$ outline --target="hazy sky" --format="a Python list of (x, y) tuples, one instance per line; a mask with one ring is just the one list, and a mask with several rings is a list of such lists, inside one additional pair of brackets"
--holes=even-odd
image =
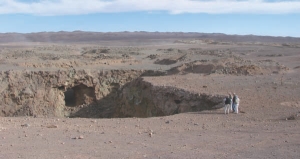
[(203, 32), (207, 33), (246, 34), (300, 37), (300, 0), (0, 0), (0, 32), (23, 32), (21, 33), (48, 31), (71, 31), (78, 30), (104, 32), (127, 31), (149, 31), (172, 32)]

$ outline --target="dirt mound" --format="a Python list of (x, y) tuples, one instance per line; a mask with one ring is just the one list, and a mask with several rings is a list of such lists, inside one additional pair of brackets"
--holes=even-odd
[(110, 49), (104, 48), (100, 49), (93, 49), (84, 51), (83, 54), (94, 54), (105, 53), (109, 53)]
[(205, 64), (207, 65), (203, 64), (197, 64), (199, 65), (195, 64), (197, 65), (192, 65), (192, 67), (188, 67), (183, 70), (186, 72), (201, 73), (208, 73), (208, 74), (210, 73), (215, 69), (217, 68), (215, 67), (219, 67), (212, 64)]
[(206, 74), (210, 74), (214, 73), (221, 74), (244, 75), (259, 75), (273, 73), (278, 73), (289, 70), (288, 68), (282, 65), (277, 64), (275, 65), (258, 64), (247, 61), (234, 59), (235, 58), (224, 58), (226, 59), (213, 60), (211, 61), (207, 60), (195, 61), (190, 63), (186, 63), (176, 67), (171, 68), (168, 72), (168, 74), (180, 74), (191, 73)]
[(163, 60), (158, 59), (153, 63), (157, 64), (164, 65), (169, 65), (177, 63), (179, 61), (183, 61), (187, 58), (187, 54), (183, 54), (185, 55), (181, 55), (168, 58), (162, 59)]
[(194, 62), (196, 63), (187, 63), (180, 66), (176, 67), (173, 68), (168, 71), (168, 74), (177, 74), (192, 73), (209, 74), (213, 72), (218, 67), (223, 67), (221, 66), (217, 66), (213, 64), (205, 64)]
[(184, 50), (173, 48), (170, 48), (166, 49), (158, 49), (155, 51), (166, 53), (186, 53), (186, 51)]
[(262, 74), (266, 72), (267, 71), (262, 68), (258, 66), (252, 65), (244, 65), (242, 66), (236, 66), (228, 67), (222, 70), (218, 70), (215, 72), (227, 74), (244, 75), (257, 75)]
[(152, 60), (158, 58), (160, 56), (157, 54), (152, 54), (148, 56), (146, 57)]
[(163, 60), (158, 60), (153, 63), (157, 64), (164, 65), (169, 65), (177, 63), (177, 60), (175, 59), (161, 59)]
[(263, 69), (261, 67), (253, 65), (249, 65), (237, 66), (233, 64), (229, 64), (232, 66), (227, 66), (221, 63), (217, 63), (205, 62), (206, 63), (198, 62), (194, 62), (190, 63), (184, 64), (178, 67), (175, 67), (169, 70), (168, 74), (175, 74), (180, 73), (178, 74), (191, 73), (210, 74), (214, 73), (223, 74), (245, 75), (256, 75), (261, 74), (263, 73)]

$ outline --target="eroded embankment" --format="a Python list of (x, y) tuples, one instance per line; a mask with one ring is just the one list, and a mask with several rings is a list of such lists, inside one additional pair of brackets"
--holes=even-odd
[(189, 92), (185, 90), (173, 87), (167, 86), (155, 86), (150, 83), (143, 80), (143, 78), (140, 78), (125, 85), (120, 93), (118, 105), (114, 116), (135, 117), (141, 117), (162, 116), (176, 114), (186, 112), (190, 112), (206, 110), (214, 109), (222, 107), (223, 96), (219, 95), (213, 95), (193, 93)]
[(0, 72), (1, 81), (0, 82), (0, 88), (1, 116), (35, 116), (70, 117), (87, 117), (100, 118), (123, 117), (146, 117), (170, 115), (183, 112), (194, 111), (198, 111), (216, 108), (222, 101), (223, 97), (204, 94), (193, 94), (184, 90), (180, 90), (176, 88), (155, 86), (139, 77), (149, 75), (157, 75), (161, 72), (134, 70), (116, 70), (102, 71), (80, 70), (70, 69), (72, 70), (44, 71), (10, 71)]

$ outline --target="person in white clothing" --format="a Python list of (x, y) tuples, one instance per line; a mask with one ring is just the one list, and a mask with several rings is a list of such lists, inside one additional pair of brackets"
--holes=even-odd
[(239, 113), (238, 109), (240, 101), (239, 97), (236, 95), (234, 95), (233, 100), (233, 104), (235, 109), (234, 110), (234, 111), (237, 115)]

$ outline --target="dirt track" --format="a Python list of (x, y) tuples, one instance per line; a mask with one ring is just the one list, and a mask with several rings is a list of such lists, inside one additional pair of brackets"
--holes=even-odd
[[(18, 117), (13, 117), (12, 107), (22, 107), (22, 105), (7, 105), (1, 104), (2, 114), (1, 120), (0, 131), (0, 158), (81, 158), (207, 158), (254, 158), (292, 158), (296, 159), (300, 158), (300, 123), (300, 89), (299, 85), (300, 71), (300, 48), (292, 46), (282, 46), (278, 43), (261, 45), (247, 44), (227, 44), (199, 42), (171, 43), (164, 43), (160, 45), (138, 45), (133, 47), (121, 46), (119, 41), (112, 43), (110, 47), (92, 44), (72, 44), (68, 45), (54, 44), (39, 44), (33, 43), (29, 46), (20, 43), (14, 44), (1, 44), (0, 51), (1, 72), (20, 70), (34, 71), (77, 70), (83, 69), (88, 70), (141, 70), (148, 69), (166, 73), (162, 76), (145, 76), (141, 77), (143, 81), (151, 83), (155, 87), (172, 87), (196, 94), (227, 95), (228, 92), (235, 92), (241, 99), (240, 107), (241, 113), (225, 115), (223, 107), (219, 109), (182, 113), (173, 115), (147, 118), (80, 118), (48, 117), (38, 114), (26, 117), (26, 111), (18, 113)], [(1, 88), (2, 95), (10, 91)], [(2, 80), (2, 88), (5, 88), (5, 80)]]

